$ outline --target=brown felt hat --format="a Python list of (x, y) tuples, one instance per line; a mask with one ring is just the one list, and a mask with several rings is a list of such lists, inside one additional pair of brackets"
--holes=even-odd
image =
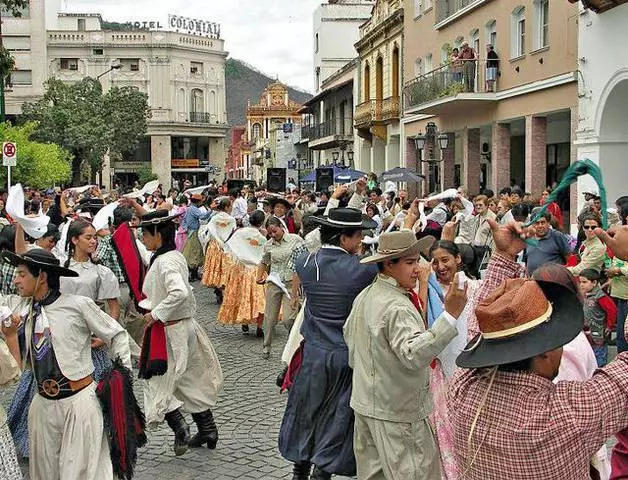
[(409, 230), (399, 231), (384, 233), (380, 236), (377, 250), (375, 254), (369, 257), (362, 259), (361, 263), (366, 264), (379, 263), (387, 260), (400, 258), (421, 253), (421, 246), (414, 233)]

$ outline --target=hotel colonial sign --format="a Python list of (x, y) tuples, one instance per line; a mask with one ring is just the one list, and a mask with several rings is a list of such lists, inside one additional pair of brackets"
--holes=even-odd
[(128, 29), (133, 30), (164, 30), (164, 29), (192, 35), (198, 35), (216, 39), (220, 39), (221, 29), (220, 24), (204, 20), (181, 16), (177, 15), (169, 14), (166, 27), (159, 21), (140, 21), (136, 20), (127, 22), (120, 24)]

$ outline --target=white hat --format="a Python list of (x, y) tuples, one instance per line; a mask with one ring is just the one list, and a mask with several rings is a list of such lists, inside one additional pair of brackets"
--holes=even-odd
[(587, 187), (583, 188), (582, 193), (584, 195), (588, 194), (592, 195), (596, 197), (599, 197), (599, 191), (597, 187), (595, 186), (589, 186), (591, 187)]

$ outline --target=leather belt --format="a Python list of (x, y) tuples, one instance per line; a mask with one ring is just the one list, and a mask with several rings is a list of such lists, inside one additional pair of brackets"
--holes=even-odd
[(170, 326), (175, 325), (181, 322), (182, 320), (180, 319), (178, 320), (177, 320), (165, 322), (165, 326)]
[(38, 393), (44, 397), (44, 398), (56, 400), (70, 397), (90, 385), (93, 381), (92, 375), (89, 375), (75, 382), (64, 377), (61, 379), (47, 379), (38, 384)]

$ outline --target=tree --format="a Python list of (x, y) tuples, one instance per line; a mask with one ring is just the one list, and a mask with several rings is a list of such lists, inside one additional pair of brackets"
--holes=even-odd
[[(21, 126), (12, 126), (9, 122), (0, 124), (0, 141), (11, 141), (17, 143), (17, 164), (12, 169), (12, 183), (19, 182), (23, 184), (38, 188), (46, 188), (69, 181), (71, 174), (71, 155), (68, 151), (53, 143), (40, 143), (31, 139), (36, 128), (36, 124), (31, 122)], [(6, 183), (7, 172), (5, 168), (0, 168), (0, 180), (2, 184)]]
[(153, 180), (157, 180), (158, 176), (152, 172), (151, 166), (146, 165), (142, 165), (138, 170), (138, 181), (141, 186), (148, 182)]
[(147, 130), (147, 119), (150, 113), (146, 94), (133, 87), (114, 87), (103, 95), (102, 87), (98, 80), (88, 77), (75, 84), (66, 84), (55, 78), (46, 81), (44, 97), (37, 102), (24, 104), (23, 108), (24, 118), (28, 121), (36, 121), (38, 125), (35, 134), (38, 140), (60, 144), (74, 155), (72, 167), (74, 184), (79, 184), (81, 164), (86, 161), (91, 170), (91, 181), (95, 182), (96, 173), (102, 170), (103, 157), (107, 151), (113, 160), (121, 158), (123, 154), (135, 150)]

